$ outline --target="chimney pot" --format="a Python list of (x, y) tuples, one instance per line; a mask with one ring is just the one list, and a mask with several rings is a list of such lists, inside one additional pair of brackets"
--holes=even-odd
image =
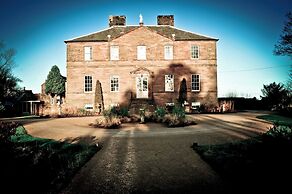
[(157, 18), (157, 25), (167, 25), (174, 26), (174, 15), (158, 15)]
[(125, 26), (126, 24), (126, 16), (124, 15), (118, 16), (114, 16), (110, 15), (109, 18), (109, 27), (116, 26)]

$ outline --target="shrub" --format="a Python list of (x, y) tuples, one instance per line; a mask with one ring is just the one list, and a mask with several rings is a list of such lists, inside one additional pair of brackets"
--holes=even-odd
[(129, 115), (128, 108), (126, 107), (121, 107), (119, 111), (118, 110), (118, 115), (122, 117), (128, 117)]
[(185, 112), (183, 108), (184, 107), (176, 106), (173, 108), (172, 114), (179, 118), (185, 118)]
[(267, 131), (264, 135), (264, 137), (268, 137), (280, 139), (287, 140), (292, 140), (292, 127), (290, 126), (278, 125), (280, 126), (275, 125), (268, 130), (270, 131)]
[(105, 117), (100, 117), (96, 119), (96, 123), (93, 125), (94, 127), (109, 128), (111, 129), (118, 128), (121, 126), (121, 120), (116, 116), (103, 116)]
[(157, 107), (154, 113), (154, 114), (157, 119), (161, 119), (166, 115), (166, 111), (165, 108), (161, 107)]
[(0, 122), (0, 142), (3, 143), (8, 143), (10, 141), (10, 137), (16, 133), (16, 131), (17, 127), (21, 124), (19, 124), (15, 122)]

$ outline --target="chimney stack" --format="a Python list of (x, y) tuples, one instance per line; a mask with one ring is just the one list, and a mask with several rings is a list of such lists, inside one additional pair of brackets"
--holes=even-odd
[(157, 18), (157, 25), (167, 25), (174, 26), (174, 15), (158, 15)]
[(109, 18), (109, 27), (116, 26), (125, 26), (126, 24), (126, 16), (124, 15), (118, 16), (114, 16), (110, 15)]

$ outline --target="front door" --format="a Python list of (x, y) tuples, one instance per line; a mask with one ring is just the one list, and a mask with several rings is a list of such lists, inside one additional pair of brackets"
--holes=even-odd
[(148, 77), (145, 75), (141, 74), (136, 77), (136, 90), (137, 98), (148, 98)]

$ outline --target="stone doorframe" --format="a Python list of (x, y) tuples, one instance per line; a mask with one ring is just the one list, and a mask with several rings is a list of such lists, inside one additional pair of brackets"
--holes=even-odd
[(132, 94), (132, 98), (137, 99), (142, 99), (137, 96), (137, 78), (140, 77), (147, 77), (148, 85), (148, 98), (146, 99), (153, 99), (153, 82), (152, 84), (153, 78), (152, 80), (153, 76), (154, 73), (148, 69), (144, 67), (140, 67), (136, 69), (135, 70), (130, 72), (131, 76)]

